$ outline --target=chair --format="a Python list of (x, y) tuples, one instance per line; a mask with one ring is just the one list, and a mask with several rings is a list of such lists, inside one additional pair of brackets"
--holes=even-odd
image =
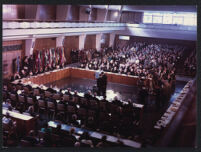
[(40, 99), (39, 101), (38, 99), (38, 112), (40, 112), (40, 110), (44, 110), (45, 112), (46, 108), (46, 102), (45, 101)]
[(68, 105), (67, 108), (67, 113), (72, 114), (73, 114), (77, 111), (76, 110), (75, 106), (72, 106)]
[(93, 110), (88, 110), (88, 117), (91, 116), (95, 117), (96, 116), (96, 112)]
[(21, 103), (25, 103), (25, 97), (22, 95), (18, 95), (18, 101)]
[(101, 110), (102, 111), (106, 111), (106, 103), (101, 101), (99, 103), (99, 107)]
[(9, 93), (10, 99), (13, 101), (17, 102), (17, 98), (16, 94)]
[(24, 88), (20, 85), (16, 85), (16, 89), (18, 90), (22, 90)]
[(53, 116), (52, 117), (54, 121), (55, 115), (55, 104), (52, 102), (47, 102), (47, 106), (48, 110), (49, 113), (53, 113)]
[(63, 142), (63, 146), (68, 147), (74, 147), (74, 143), (75, 144), (73, 140), (74, 139), (68, 138), (70, 137), (66, 137), (64, 138), (62, 144)]
[(31, 147), (32, 145), (29, 141), (23, 140), (21, 140), (20, 143), (21, 146), (24, 147)]
[(27, 97), (27, 103), (30, 105), (34, 105), (34, 103), (33, 98), (29, 97)]
[(89, 101), (90, 103), (90, 108), (96, 110), (98, 109), (98, 104), (96, 100), (91, 100)]
[(6, 91), (3, 91), (3, 100), (5, 101), (7, 99), (7, 95)]
[(35, 88), (33, 91), (33, 95), (36, 96), (40, 96), (40, 90)]
[(40, 142), (42, 138), (43, 140), (45, 133), (39, 130), (38, 133), (38, 137)]
[(30, 91), (28, 87), (24, 86), (23, 89), (26, 94), (29, 94)]
[(52, 143), (54, 143), (58, 144), (59, 140), (60, 140), (60, 136), (56, 134), (51, 134), (51, 139)]
[(67, 102), (70, 101), (70, 96), (65, 94), (63, 96), (63, 100)]
[(53, 94), (53, 99), (58, 100), (62, 99), (61, 98), (60, 94)]
[(77, 97), (73, 96), (72, 101), (73, 103), (78, 104), (79, 98), (80, 97)]
[(48, 97), (52, 97), (52, 93), (48, 91), (45, 91), (45, 97), (50, 98)]
[(60, 103), (57, 103), (57, 116), (59, 114), (63, 114), (66, 120), (66, 112), (65, 105)]
[(77, 111), (78, 116), (82, 118), (83, 119), (85, 119), (87, 116), (87, 110), (84, 108), (79, 108)]

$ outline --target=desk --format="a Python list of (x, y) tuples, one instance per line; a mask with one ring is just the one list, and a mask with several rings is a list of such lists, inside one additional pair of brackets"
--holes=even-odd
[(26, 115), (21, 114), (16, 112), (10, 111), (6, 109), (3, 108), (2, 113), (4, 115), (6, 115), (6, 113), (9, 113), (10, 117), (14, 120), (16, 121), (17, 125), (17, 131), (18, 129), (21, 133), (25, 133), (26, 134), (31, 130), (35, 129), (35, 121), (34, 117)]
[[(101, 133), (93, 131), (89, 131), (85, 129), (75, 127), (64, 124), (61, 124), (61, 129), (66, 131), (70, 131), (70, 128), (73, 128), (71, 127), (75, 128), (75, 133), (80, 134), (80, 135), (84, 132), (88, 132), (90, 136), (97, 139), (101, 139), (103, 135), (104, 136), (107, 136), (107, 141), (114, 143), (117, 143), (118, 138), (113, 136), (108, 135)], [(122, 138), (118, 139), (123, 142), (123, 144), (130, 147), (139, 148), (141, 147), (141, 143), (140, 143), (126, 139), (120, 139)], [(52, 121), (49, 121), (48, 124), (48, 126), (55, 128), (56, 128), (59, 123), (60, 125), (60, 123)]]
[[(76, 68), (72, 68), (68, 67), (70, 68), (59, 69), (61, 70), (56, 70), (37, 75), (38, 76), (30, 76), (32, 77), (22, 79), (23, 82), (26, 83), (29, 81), (31, 82), (39, 85), (42, 84), (50, 83), (58, 80), (63, 79), (67, 77), (84, 78), (91, 79), (95, 80), (95, 70), (89, 70)], [(119, 74), (108, 72), (104, 72), (106, 73), (108, 82), (118, 83), (128, 85), (134, 85), (136, 86), (139, 79), (139, 77), (135, 76), (130, 76), (123, 74)], [(148, 87), (150, 79), (144, 79), (146, 87), (147, 85)]]

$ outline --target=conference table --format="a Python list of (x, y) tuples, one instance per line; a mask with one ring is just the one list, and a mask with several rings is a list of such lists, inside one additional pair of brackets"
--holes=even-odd
[(75, 133), (81, 135), (84, 133), (82, 132), (88, 132), (90, 136), (90, 137), (98, 139), (100, 139), (104, 136), (108, 137), (107, 138), (106, 140), (109, 142), (116, 143), (118, 143), (118, 140), (122, 142), (125, 146), (127, 146), (135, 148), (139, 148), (141, 147), (141, 143), (134, 141), (126, 139), (118, 138), (114, 136), (109, 135), (102, 133), (94, 131), (90, 131), (86, 129), (82, 128), (80, 128), (72, 126), (66, 124), (62, 124), (58, 122), (53, 121), (49, 121), (48, 123), (48, 127), (49, 126), (53, 128), (56, 128), (58, 124), (61, 124), (61, 129), (66, 131), (70, 131), (71, 128), (74, 128), (75, 129)]
[[(77, 68), (71, 67), (66, 67), (68, 68), (61, 69), (57, 69), (53, 71), (51, 71), (36, 75), (37, 76), (31, 76), (27, 78), (23, 78), (22, 81), (25, 82), (31, 81), (32, 83), (40, 85), (41, 84), (45, 84), (49, 83), (62, 79), (69, 77), (78, 78), (85, 78), (95, 80), (95, 73), (98, 71), (93, 70), (89, 70)], [(118, 74), (109, 72), (105, 72), (105, 73), (107, 76), (107, 81), (109, 82), (122, 84), (127, 85), (132, 85), (136, 86), (138, 82), (139, 78), (138, 76), (133, 76), (122, 74)], [(149, 81), (152, 81), (149, 79), (145, 79), (143, 76), (142, 78), (146, 86), (149, 86)]]
[(34, 130), (35, 128), (35, 119), (34, 117), (23, 114), (21, 114), (17, 112), (8, 110), (8, 109), (3, 108), (2, 110), (2, 114), (5, 116), (8, 112), (9, 114), (12, 119), (12, 120), (16, 121), (17, 125), (17, 129), (19, 132), (25, 134), (23, 133), (27, 134), (29, 134), (27, 133), (31, 130)]

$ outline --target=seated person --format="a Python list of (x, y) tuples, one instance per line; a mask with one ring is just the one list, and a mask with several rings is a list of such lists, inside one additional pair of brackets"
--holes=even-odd
[(52, 133), (52, 128), (47, 125), (49, 124), (45, 123), (44, 127), (42, 128), (41, 129), (42, 132), (47, 133)]
[(95, 146), (98, 147), (108, 147), (109, 146), (106, 140), (107, 138), (108, 137), (104, 135), (104, 137), (103, 135), (100, 142), (97, 142), (99, 143)]
[(94, 147), (93, 143), (89, 136), (89, 133), (88, 132), (84, 132), (81, 136), (80, 139), (81, 143), (81, 147)]
[(12, 127), (13, 123), (13, 121), (10, 117), (10, 115), (7, 111), (6, 116), (3, 116), (2, 121), (2, 123), (9, 125)]
[(22, 139), (28, 141), (29, 141), (32, 147), (33, 146), (35, 145), (38, 144), (38, 141), (35, 135), (35, 134), (34, 130), (32, 130), (27, 134), (29, 135)]

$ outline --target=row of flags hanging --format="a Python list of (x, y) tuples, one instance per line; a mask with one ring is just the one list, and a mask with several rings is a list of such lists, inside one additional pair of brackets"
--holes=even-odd
[(64, 49), (63, 47), (59, 47), (57, 48), (53, 48), (40, 50), (36, 50), (34, 53), (35, 65), (35, 71), (41, 71), (43, 69), (54, 68), (58, 66), (64, 66), (65, 62), (66, 64), (66, 59), (64, 53)]

